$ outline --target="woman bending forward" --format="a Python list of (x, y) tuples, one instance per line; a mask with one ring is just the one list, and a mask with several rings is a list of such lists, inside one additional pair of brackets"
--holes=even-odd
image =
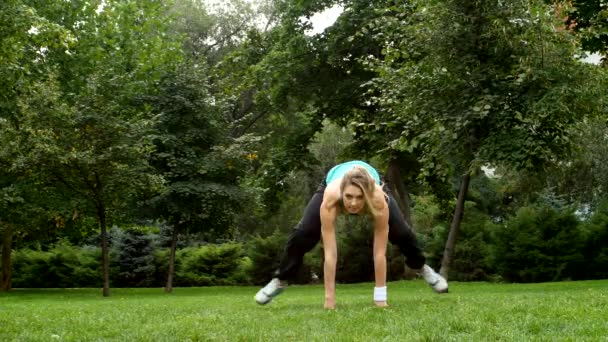
[(378, 171), (370, 165), (362, 161), (355, 160), (337, 165), (331, 169), (307, 205), (303, 217), (295, 227), (288, 240), (280, 266), (271, 281), (256, 294), (255, 299), (258, 304), (266, 304), (283, 291), (288, 281), (294, 278), (303, 261), (304, 254), (311, 250), (322, 238), (324, 250), (324, 275), (325, 297), (324, 308), (334, 309), (336, 305), (335, 284), (337, 257), (336, 230), (336, 217), (340, 214), (362, 215), (367, 214), (373, 218), (374, 239), (373, 246), (373, 253), (375, 276), (375, 286), (373, 294), (374, 303), (378, 306), (387, 306), (387, 294), (386, 279), (387, 267), (386, 256), (387, 240), (398, 246), (405, 258), (408, 266), (418, 272), (434, 291), (441, 293), (448, 292), (448, 285), (445, 279), (425, 264), (426, 260), (418, 244), (414, 233), (405, 221), (395, 200), (391, 194), (381, 183)]

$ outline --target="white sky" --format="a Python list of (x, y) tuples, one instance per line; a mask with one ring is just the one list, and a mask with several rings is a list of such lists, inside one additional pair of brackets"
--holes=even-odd
[(340, 5), (336, 5), (322, 12), (316, 14), (312, 16), (310, 20), (313, 25), (313, 29), (306, 34), (312, 35), (320, 33), (324, 31), (328, 27), (332, 25), (337, 19), (344, 9)]
[(594, 53), (587, 56), (587, 57), (582, 60), (584, 61), (593, 64), (598, 64), (600, 63), (601, 55), (598, 53)]

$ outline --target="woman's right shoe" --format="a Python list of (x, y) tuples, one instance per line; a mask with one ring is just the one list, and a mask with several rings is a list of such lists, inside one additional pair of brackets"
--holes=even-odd
[(428, 265), (424, 265), (420, 273), (425, 281), (430, 285), (435, 292), (440, 293), (448, 293), (448, 284), (446, 280), (441, 275), (436, 272)]

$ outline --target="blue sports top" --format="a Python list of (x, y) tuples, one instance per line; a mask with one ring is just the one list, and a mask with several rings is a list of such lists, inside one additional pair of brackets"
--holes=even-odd
[(336, 165), (327, 173), (326, 180), (326, 184), (328, 184), (335, 180), (343, 177), (345, 173), (352, 169), (355, 166), (360, 166), (365, 168), (375, 180), (376, 184), (380, 184), (380, 176), (378, 172), (374, 167), (370, 165), (365, 162), (357, 160), (353, 160), (355, 161), (351, 161)]

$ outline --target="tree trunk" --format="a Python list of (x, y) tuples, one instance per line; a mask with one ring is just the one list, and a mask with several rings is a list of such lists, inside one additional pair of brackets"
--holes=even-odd
[(453, 260), (455, 245), (461, 221), (463, 217), (464, 211), (465, 200), (469, 185), (471, 175), (468, 171), (464, 176), (462, 180), (458, 195), (456, 206), (451, 224), (449, 233), (444, 252), (440, 270), (440, 274), (447, 280), (450, 266)]
[(409, 193), (406, 188), (403, 182), (401, 177), (401, 173), (398, 164), (397, 159), (392, 159), (389, 163), (387, 171), (387, 180), (394, 194), (402, 213), (405, 220), (410, 226), (413, 229), (411, 218), (410, 204), (409, 199)]
[(175, 263), (176, 247), (178, 236), (178, 227), (175, 225), (173, 228), (172, 238), (171, 242), (170, 253), (169, 266), (166, 285), (165, 290), (166, 293), (171, 293), (173, 288), (173, 278), (175, 270)]
[(12, 267), (11, 263), (12, 241), (12, 234), (13, 236), (12, 228), (10, 224), (5, 224), (2, 231), (1, 266), (2, 271), (0, 277), (0, 291), (8, 291), (12, 288), (11, 279), (11, 275)]
[(109, 275), (109, 258), (108, 237), (107, 230), (106, 213), (105, 206), (101, 205), (97, 205), (97, 212), (99, 223), (101, 235), (102, 253), (102, 266), (103, 288), (103, 296), (106, 297), (110, 296)]

